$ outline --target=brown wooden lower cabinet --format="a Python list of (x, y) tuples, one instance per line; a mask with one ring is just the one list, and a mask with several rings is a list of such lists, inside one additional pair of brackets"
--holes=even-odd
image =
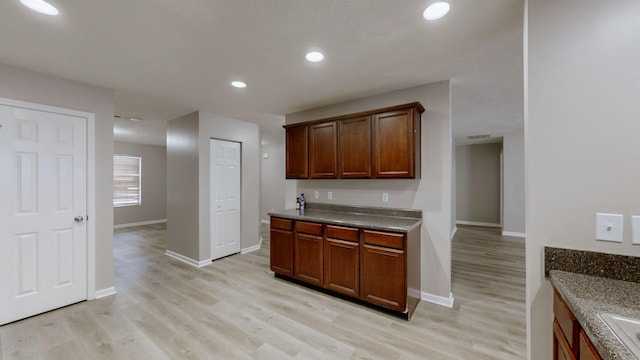
[[(420, 299), (420, 227), (408, 233), (399, 233), (376, 231), (294, 220), (292, 225), (272, 217), (271, 242), (271, 269), (277, 274), (374, 304), (401, 313), (410, 318)], [(294, 230), (285, 232), (282, 227)], [(289, 259), (285, 260), (286, 254), (291, 254)], [(280, 228), (273, 228), (274, 224)]]
[(554, 303), (553, 342), (553, 360), (601, 360), (602, 359), (573, 314), (556, 290), (554, 290)]
[(581, 330), (580, 335), (580, 344), (579, 346), (580, 360), (602, 360), (602, 358), (591, 342), (588, 338), (584, 330)]
[(361, 297), (365, 300), (396, 310), (403, 311), (406, 307), (406, 289), (405, 254), (404, 250), (395, 249), (369, 245), (365, 244), (363, 248), (363, 273), (367, 275), (363, 277)]
[(293, 258), (294, 268), (294, 278), (308, 283), (315, 286), (323, 286), (323, 265), (324, 261), (323, 244), (323, 232), (324, 234), (323, 224), (303, 221), (296, 221), (294, 227), (294, 254)]
[(333, 226), (327, 224), (325, 247), (325, 276), (324, 287), (330, 290), (349, 296), (358, 297), (360, 293), (360, 256), (359, 233), (358, 229)]
[(297, 233), (295, 236), (294, 249), (294, 269), (295, 267), (294, 277), (300, 280), (316, 286), (323, 286), (323, 239), (321, 236)]
[(271, 220), (270, 243), (270, 267), (272, 271), (287, 276), (293, 276), (294, 271), (293, 266), (293, 255), (294, 243), (292, 227), (293, 221), (288, 219), (272, 218)]
[(569, 343), (563, 333), (557, 320), (554, 320), (553, 328), (554, 332), (554, 338), (553, 345), (554, 347), (553, 352), (554, 360), (575, 360), (577, 359), (573, 352)]

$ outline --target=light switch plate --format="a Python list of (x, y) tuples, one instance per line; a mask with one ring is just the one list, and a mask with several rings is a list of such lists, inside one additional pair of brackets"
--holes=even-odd
[(640, 244), (640, 216), (631, 216), (632, 232), (632, 244)]
[(384, 192), (382, 194), (382, 202), (387, 202), (389, 201), (388, 197), (388, 193)]
[(623, 242), (623, 215), (619, 214), (614, 214), (596, 213), (596, 240), (608, 241), (615, 242)]
[(314, 194), (315, 199), (318, 199), (319, 197), (319, 191), (315, 191)]
[(330, 191), (328, 192), (327, 193), (327, 197), (330, 201), (332, 198), (332, 192)]

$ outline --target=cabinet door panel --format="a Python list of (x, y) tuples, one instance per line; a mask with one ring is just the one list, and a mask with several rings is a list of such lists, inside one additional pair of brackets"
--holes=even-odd
[(553, 356), (554, 360), (576, 360), (576, 357), (572, 351), (570, 346), (562, 331), (558, 322), (554, 320), (553, 328), (554, 332), (553, 345)]
[(553, 305), (555, 318), (561, 331), (562, 331), (568, 342), (570, 350), (577, 356), (578, 354), (578, 346), (580, 327), (579, 322), (566, 304), (559, 295), (557, 291), (554, 290), (554, 300)]
[(325, 288), (347, 295), (356, 297), (359, 296), (359, 243), (328, 238), (325, 244)]
[(308, 178), (309, 174), (308, 169), (309, 158), (308, 157), (308, 130), (307, 126), (298, 126), (296, 127), (286, 128), (286, 178)]
[(342, 178), (371, 178), (371, 123), (369, 115), (340, 121), (338, 134), (339, 134), (338, 150), (339, 162), (339, 176)]
[(602, 358), (599, 354), (597, 350), (591, 342), (584, 331), (585, 330), (580, 330), (580, 343), (579, 348), (580, 360), (602, 360)]
[(293, 232), (276, 229), (272, 229), (270, 233), (270, 258), (271, 270), (282, 275), (293, 277)]
[(380, 178), (410, 178), (414, 176), (414, 131), (413, 110), (399, 110), (375, 115), (374, 120), (374, 167), (375, 177)]
[(323, 286), (323, 238), (320, 236), (296, 233), (294, 251), (295, 251), (294, 264), (295, 270), (294, 277), (300, 280), (316, 286)]
[(361, 297), (365, 300), (394, 310), (403, 311), (406, 309), (406, 271), (405, 253), (403, 250), (391, 249), (366, 244), (363, 245)]
[(310, 178), (337, 178), (337, 139), (336, 122), (328, 122), (309, 126), (309, 140), (310, 162)]

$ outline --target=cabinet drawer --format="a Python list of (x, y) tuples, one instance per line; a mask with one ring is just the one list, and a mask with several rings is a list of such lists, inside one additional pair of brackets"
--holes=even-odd
[(578, 342), (580, 327), (579, 323), (571, 311), (558, 293), (554, 289), (554, 312), (555, 318), (567, 341), (571, 351), (576, 355), (578, 351)]
[(271, 219), (271, 223), (270, 225), (271, 229), (276, 229), (287, 230), (291, 231), (292, 229), (292, 220), (288, 219), (278, 218), (272, 217)]
[(327, 225), (327, 238), (329, 238), (359, 242), (359, 233), (358, 229), (342, 227), (330, 225)]
[(368, 244), (394, 248), (399, 249), (404, 249), (404, 235), (402, 234), (390, 233), (373, 231), (369, 230), (364, 230), (364, 243)]
[(300, 221), (296, 221), (295, 226), (295, 228), (296, 232), (309, 234), (316, 235), (322, 235), (322, 225), (323, 224)]

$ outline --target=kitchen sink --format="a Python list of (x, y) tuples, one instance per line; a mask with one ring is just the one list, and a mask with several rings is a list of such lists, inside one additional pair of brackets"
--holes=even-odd
[(640, 359), (640, 319), (636, 319), (628, 318), (612, 314), (602, 313), (598, 315), (600, 318), (616, 336), (631, 352), (638, 359)]

